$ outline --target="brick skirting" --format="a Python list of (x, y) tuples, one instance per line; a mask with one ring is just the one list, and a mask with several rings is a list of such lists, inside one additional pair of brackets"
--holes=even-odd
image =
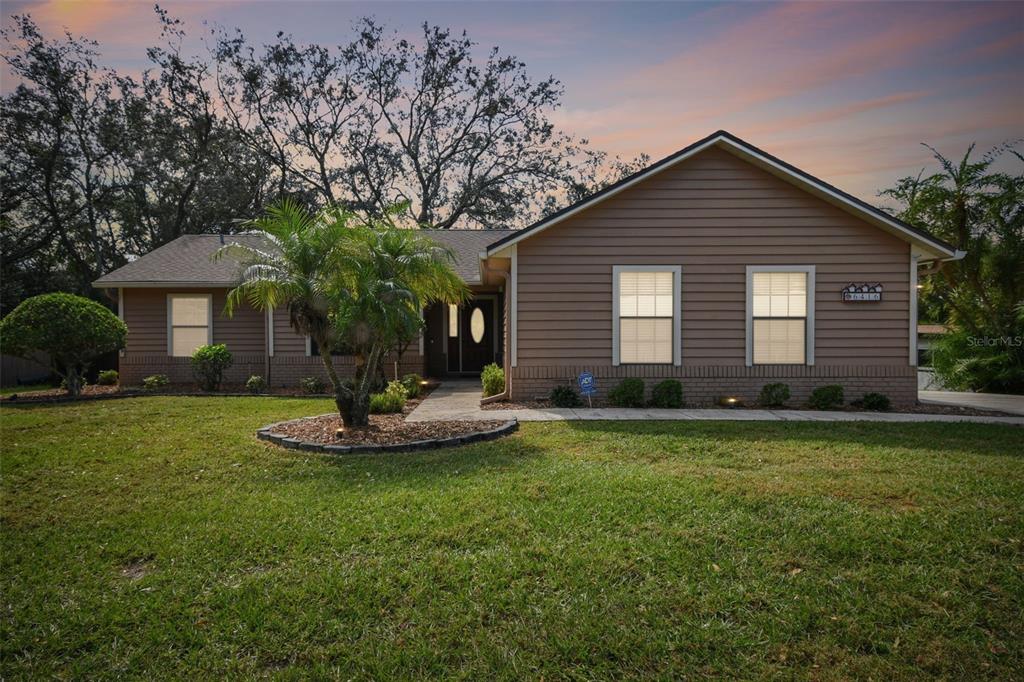
[(587, 370), (595, 376), (598, 389), (597, 398), (601, 399), (625, 377), (638, 377), (644, 380), (648, 396), (652, 387), (661, 380), (671, 378), (681, 381), (685, 401), (690, 406), (711, 405), (721, 396), (736, 396), (748, 403), (755, 402), (764, 384), (780, 382), (788, 384), (791, 392), (791, 405), (805, 402), (814, 388), (835, 383), (843, 387), (847, 402), (858, 399), (870, 391), (886, 394), (895, 405), (909, 405), (917, 401), (917, 383), (916, 368), (908, 366), (760, 366), (756, 367), (734, 366), (677, 367), (629, 365), (614, 367), (561, 366), (532, 366), (511, 368), (512, 400), (526, 400), (548, 395), (554, 386), (569, 384), (576, 386), (576, 376)]
[[(172, 384), (194, 384), (190, 358), (161, 355), (129, 353), (119, 359), (119, 372), (122, 385), (131, 386), (140, 385), (145, 377), (156, 374), (164, 374), (168, 376)], [(290, 355), (277, 355), (270, 359), (269, 385), (273, 387), (299, 387), (302, 378), (316, 376), (327, 382), (327, 376), (320, 356)], [(262, 354), (233, 354), (233, 366), (226, 371), (224, 381), (229, 384), (242, 384), (252, 375), (259, 375), (267, 379), (267, 369), (266, 356)], [(414, 351), (405, 353), (399, 366), (399, 374), (415, 373), (423, 375), (425, 358)], [(351, 357), (335, 357), (334, 364), (340, 377), (351, 377), (354, 373), (354, 363)], [(394, 369), (393, 360), (389, 359), (384, 365), (385, 374), (389, 379), (393, 376)]]

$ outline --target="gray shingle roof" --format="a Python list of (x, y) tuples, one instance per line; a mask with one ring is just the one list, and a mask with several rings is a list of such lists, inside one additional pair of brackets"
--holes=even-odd
[[(92, 284), (97, 287), (115, 287), (127, 285), (230, 286), (238, 283), (239, 263), (229, 257), (215, 261), (211, 257), (225, 243), (244, 243), (258, 246), (264, 243), (259, 235), (184, 235), (101, 277)], [(479, 254), (491, 243), (506, 236), (512, 230), (438, 230), (429, 232), (431, 237), (454, 252), (456, 272), (469, 284), (479, 284)]]
[(454, 270), (468, 284), (480, 284), (479, 263), (479, 254), (487, 249), (490, 244), (515, 231), (513, 230), (464, 230), (429, 230), (429, 236), (442, 245), (452, 250), (455, 256)]

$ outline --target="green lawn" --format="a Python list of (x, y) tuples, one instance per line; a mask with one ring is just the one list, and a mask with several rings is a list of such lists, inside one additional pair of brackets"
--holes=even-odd
[(511, 438), (449, 451), (333, 459), (261, 445), (252, 435), (257, 426), (286, 418), (329, 411), (329, 401), (309, 399), (153, 397), (70, 405), (2, 407), (2, 537), (0, 541), (2, 678), (148, 677), (152, 679), (234, 676), (379, 678), (412, 677), (514, 678), (787, 677), (823, 679), (1013, 678), (1024, 669), (1024, 431), (1006, 426), (845, 423), (609, 423), (527, 424)]

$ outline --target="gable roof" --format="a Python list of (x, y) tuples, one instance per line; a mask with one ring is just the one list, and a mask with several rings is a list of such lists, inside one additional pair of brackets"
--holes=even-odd
[[(92, 286), (103, 288), (134, 287), (233, 287), (239, 282), (240, 264), (234, 258), (213, 259), (214, 253), (226, 243), (240, 243), (259, 247), (267, 244), (259, 234), (220, 235), (194, 234), (182, 236), (97, 279)], [(479, 255), (495, 238), (507, 236), (512, 230), (432, 230), (428, 235), (440, 244), (451, 249), (454, 255), (453, 269), (468, 284), (480, 284)]]
[(490, 255), (530, 237), (572, 216), (613, 196), (626, 189), (711, 147), (718, 147), (848, 212), (917, 246), (923, 254), (937, 258), (956, 259), (964, 255), (953, 246), (803, 171), (765, 152), (724, 130), (720, 130), (593, 194), (491, 244), (486, 253)]

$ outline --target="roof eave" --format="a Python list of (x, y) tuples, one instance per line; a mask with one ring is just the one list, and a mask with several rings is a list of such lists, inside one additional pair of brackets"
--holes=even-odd
[(216, 288), (231, 288), (239, 285), (238, 281), (225, 282), (201, 281), (104, 281), (102, 278), (91, 283), (94, 288)]

